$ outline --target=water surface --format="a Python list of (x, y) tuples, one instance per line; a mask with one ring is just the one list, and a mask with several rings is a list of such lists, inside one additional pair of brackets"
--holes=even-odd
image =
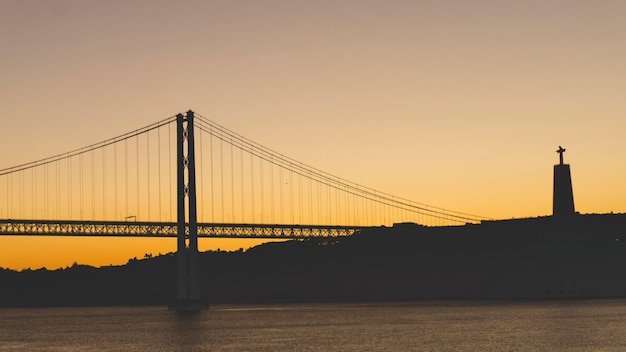
[(141, 351), (154, 350), (177, 351), (486, 351), (626, 351), (626, 300), (582, 300), (575, 301), (496, 302), (490, 301), (353, 304), (302, 304), (235, 306), (218, 305), (193, 316), (181, 316), (162, 307), (40, 308), (34, 309), (0, 309), (0, 351)]

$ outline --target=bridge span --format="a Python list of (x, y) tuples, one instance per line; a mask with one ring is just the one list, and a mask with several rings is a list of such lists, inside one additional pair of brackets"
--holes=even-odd
[[(97, 236), (120, 237), (178, 237), (178, 224), (174, 222), (143, 222), (109, 221), (47, 220), (20, 220), (6, 219), (0, 221), (0, 236)], [(202, 238), (255, 238), (278, 239), (295, 239), (319, 237), (338, 237), (351, 235), (367, 227), (349, 226), (264, 224), (206, 223), (197, 223), (197, 237)]]

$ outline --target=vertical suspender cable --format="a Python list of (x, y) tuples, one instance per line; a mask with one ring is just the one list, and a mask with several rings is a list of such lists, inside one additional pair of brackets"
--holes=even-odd
[(255, 214), (254, 193), (255, 190), (254, 185), (254, 162), (253, 145), (250, 145), (250, 156), (251, 184), (250, 182), (251, 188), (251, 222), (255, 224)]
[(20, 218), (24, 219), (24, 175), (25, 171), (20, 171)]
[(13, 213), (12, 209), (13, 203), (12, 199), (13, 194), (12, 183), (12, 173), (11, 173), (7, 175), (6, 174), (7, 182), (7, 217), (8, 219), (13, 218)]
[(401, 221), (398, 222), (410, 222), (411, 220), (408, 215), (409, 213), (407, 208), (403, 208), (402, 211), (401, 213), (400, 211), (400, 216), (402, 217)]
[(46, 172), (48, 175), (48, 181), (47, 179), (48, 185), (47, 184), (48, 190), (48, 209), (46, 218), (49, 219), (52, 215), (54, 209), (51, 207), (53, 207), (52, 202), (52, 195), (54, 192), (49, 188), (53, 188), (52, 187), (50, 179), (52, 178), (52, 175), (50, 175), (50, 169), (51, 165), (50, 164), (46, 164)]
[(200, 165), (200, 174), (199, 181), (196, 186), (200, 193), (201, 207), (200, 215), (201, 221), (205, 220), (204, 214), (206, 206), (204, 193), (205, 193), (204, 185), (205, 185), (204, 179), (205, 175), (204, 173), (203, 150), (203, 131), (199, 130), (198, 136), (199, 148), (199, 159), (196, 160), (196, 165), (199, 161)]
[[(261, 203), (260, 210), (261, 219), (261, 223), (265, 223), (264, 212), (265, 207), (264, 198), (264, 190), (265, 186), (264, 181), (264, 176), (263, 161), (260, 156), (259, 158), (260, 178), (260, 199)], [(261, 145), (261, 149), (259, 155), (263, 155), (263, 150)]]
[(383, 223), (384, 215), (384, 206), (385, 206), (384, 202), (384, 198), (381, 197), (380, 201), (377, 205), (378, 211), (377, 209), (378, 217), (378, 223), (374, 225), (380, 225)]
[(393, 219), (394, 217), (393, 212), (395, 211), (396, 207), (395, 201), (393, 201), (393, 196), (391, 204), (384, 205), (386, 210), (385, 212), (387, 215), (387, 224), (389, 225), (393, 224)]
[(14, 190), (14, 194), (15, 194), (17, 199), (15, 202), (15, 212), (16, 214), (14, 218), (20, 218), (21, 216), (20, 212), (21, 212), (21, 184), (21, 172), (20, 172), (15, 176), (17, 176), (16, 185), (16, 189)]
[(340, 197), (339, 190), (340, 182), (338, 178), (337, 183), (337, 184), (334, 188), (335, 192), (336, 212), (336, 218), (335, 222), (338, 226), (339, 225), (341, 221), (340, 214)]
[(6, 218), (8, 219), (10, 218), (9, 211), (9, 175), (5, 175), (6, 183), (6, 196), (5, 194), (6, 201), (6, 209), (7, 213), (6, 214)]
[(150, 132), (150, 131), (146, 132), (146, 144), (147, 150), (146, 154), (147, 162), (147, 205), (148, 215), (147, 220), (150, 221), (151, 219), (151, 205), (150, 192), (151, 189), (150, 176)]
[[(44, 194), (43, 201), (44, 199), (43, 206), (43, 213), (42, 215), (44, 219), (48, 219), (48, 196), (47, 187), (48, 185), (47, 180), (47, 176), (48, 166), (49, 165), (45, 164), (43, 170), (44, 168), (44, 179), (43, 177), (44, 185), (43, 183)], [(13, 198), (14, 194), (12, 178), (13, 178), (13, 174), (11, 174), (11, 197), (12, 213), (14, 212), (13, 205)]]
[(124, 157), (125, 183), (125, 190), (124, 195), (125, 201), (124, 218), (127, 219), (126, 217), (129, 216), (129, 209), (128, 184), (129, 180), (128, 173), (128, 139), (124, 139)]
[(391, 217), (391, 223), (401, 222), (400, 219), (402, 219), (402, 211), (404, 210), (404, 206), (401, 201), (398, 201), (396, 206), (393, 208), (393, 214)]
[[(328, 224), (332, 224), (332, 213), (331, 188), (330, 186), (326, 186), (327, 190), (327, 197), (328, 215)], [(329, 179), (328, 179), (329, 181), (331, 180)]]
[(316, 181), (317, 191), (317, 196), (318, 200), (317, 204), (318, 206), (318, 210), (317, 225), (322, 224), (321, 213), (321, 204), (322, 200), (320, 186), (321, 186), (319, 181)]
[(174, 212), (172, 207), (174, 203), (172, 197), (172, 171), (172, 163), (173, 165), (172, 156), (172, 142), (171, 144), (172, 128), (173, 124), (169, 122), (168, 127), (168, 143), (169, 163), (168, 161), (169, 167), (169, 174), (168, 178), (169, 192), (169, 200), (170, 208), (169, 206), (170, 213), (170, 217), (169, 221), (171, 221), (175, 218), (174, 216)]
[(92, 150), (90, 154), (91, 158), (91, 198), (92, 216), (92, 220), (95, 220), (96, 216), (95, 214), (96, 210), (95, 201), (96, 203), (96, 197), (95, 192), (96, 194), (95, 175), (95, 150)]
[(118, 162), (117, 143), (113, 144), (114, 150), (114, 168), (113, 177), (114, 183), (113, 187), (114, 193), (114, 212), (112, 220), (116, 220), (119, 219), (118, 206), (118, 171), (117, 173), (118, 167)]
[(161, 179), (161, 137), (160, 128), (158, 128), (157, 131), (157, 135), (158, 163), (157, 162), (158, 170), (158, 205), (159, 203), (158, 210), (159, 208), (158, 219), (160, 223), (162, 220), (162, 199), (161, 190), (162, 186)]
[(389, 215), (388, 217), (390, 207), (393, 206), (394, 206), (392, 201), (391, 205), (383, 204), (383, 209), (382, 213), (383, 217), (383, 223), (384, 225), (388, 225), (388, 221)]
[(32, 170), (33, 175), (32, 178), (33, 178), (32, 183), (33, 200), (32, 209), (32, 214), (31, 218), (36, 220), (38, 198), (38, 194), (37, 190), (38, 180), (37, 173), (38, 167), (34, 167)]
[(352, 214), (353, 216), (352, 224), (355, 226), (358, 226), (358, 206), (357, 201), (358, 203), (358, 198), (356, 194), (351, 194), (350, 196), (353, 206), (352, 208), (353, 210)]
[(213, 135), (211, 126), (210, 125), (209, 132), (209, 143), (210, 165), (210, 180), (211, 184), (210, 188), (211, 192), (210, 191), (211, 207), (211, 222), (215, 222), (214, 199), (215, 201), (214, 184), (214, 178), (213, 155), (214, 157), (213, 148)]
[[(79, 194), (80, 198), (79, 201), (80, 207), (79, 212), (80, 216), (80, 220), (83, 220), (83, 211), (84, 207), (83, 200), (83, 178), (84, 174), (83, 167), (83, 154), (81, 153), (79, 157), (79, 165), (80, 185), (80, 189)], [(47, 175), (47, 170), (45, 172)]]
[(280, 204), (280, 218), (281, 224), (284, 224), (284, 217), (283, 196), (283, 190), (284, 186), (283, 181), (283, 169), (282, 165), (279, 165), (278, 170), (279, 168), (279, 176)]
[(382, 214), (380, 210), (381, 208), (380, 199), (378, 195), (376, 195), (376, 200), (374, 200), (374, 206), (371, 208), (374, 209), (374, 218), (376, 221), (376, 225), (383, 225), (383, 221)]
[(57, 187), (57, 196), (56, 194), (57, 200), (57, 209), (56, 211), (57, 215), (56, 219), (61, 219), (61, 195), (60, 197), (61, 192), (60, 187), (61, 189), (61, 180), (60, 182), (61, 172), (60, 170), (61, 166), (61, 161), (59, 160), (60, 161), (56, 161), (57, 175), (56, 183)]
[(294, 203), (293, 184), (293, 173), (290, 167), (289, 172), (289, 176), (290, 194), (291, 214), (291, 223), (294, 224), (295, 224), (294, 208)]
[(273, 170), (274, 166), (273, 164), (272, 155), (270, 155), (270, 161), (269, 165), (270, 169), (270, 193), (271, 213), (271, 222), (275, 223), (276, 222), (274, 212), (274, 191)]
[(103, 194), (102, 200), (103, 212), (103, 220), (106, 220), (107, 218), (106, 200), (107, 196), (106, 181), (106, 173), (107, 169), (106, 164), (106, 148), (102, 148), (102, 178), (103, 186), (102, 184)]
[(231, 202), (232, 222), (234, 223), (236, 222), (235, 217), (235, 207), (234, 180), (234, 165), (233, 142), (232, 137), (231, 135), (230, 144), (230, 155), (231, 177)]
[[(73, 215), (72, 208), (72, 196), (73, 198), (72, 191), (73, 187), (72, 178), (72, 171), (73, 173), (72, 166), (72, 157), (68, 157), (68, 176), (69, 174), (68, 181), (68, 187), (69, 191), (68, 202), (69, 214), (68, 219), (73, 220), (72, 215)], [(35, 192), (36, 190), (36, 185), (35, 187)]]
[(35, 183), (36, 167), (32, 168), (31, 169), (31, 213), (30, 218), (32, 219), (36, 219), (35, 214)]
[(364, 225), (368, 226), (370, 225), (369, 221), (368, 202), (365, 195), (364, 195), (362, 199), (363, 203), (364, 215)]
[(313, 223), (314, 225), (313, 218), (313, 208), (314, 204), (313, 197), (312, 173), (313, 172), (309, 170), (308, 184), (309, 192), (309, 203), (310, 201), (309, 210), (309, 218), (308, 223), (312, 225)]
[(302, 198), (302, 185), (303, 177), (305, 176), (298, 176), (298, 198), (299, 202), (298, 213), (298, 221), (301, 225), (302, 223), (302, 206), (304, 203), (303, 199)]
[(13, 218), (10, 210), (11, 208), (11, 188), (10, 179), (12, 174), (8, 174), (6, 175), (7, 189), (7, 198), (6, 196), (7, 204), (7, 219)]
[(220, 222), (225, 222), (224, 211), (225, 206), (224, 205), (224, 177), (223, 156), (223, 142), (221, 138), (220, 141), (220, 161), (221, 179), (220, 177), (221, 183), (221, 218)]
[(140, 180), (139, 159), (139, 135), (138, 135), (134, 137), (136, 142), (136, 207), (136, 220), (139, 220), (140, 214)]
[(340, 182), (339, 180), (335, 181), (337, 182), (333, 187), (335, 195), (335, 210), (336, 208), (335, 219), (333, 225), (339, 225), (341, 221), (341, 214), (342, 216), (340, 209), (341, 202), (340, 195)]
[(239, 147), (240, 153), (240, 180), (241, 186), (240, 190), (241, 198), (241, 215), (242, 223), (246, 223), (244, 214), (245, 213), (244, 202), (245, 198), (244, 197), (244, 166), (243, 147)]
[(346, 210), (345, 225), (349, 225), (350, 221), (350, 209), (351, 211), (350, 204), (350, 199), (349, 188), (348, 184), (345, 184), (345, 193), (344, 191), (345, 198)]
[(384, 221), (382, 209), (382, 201), (380, 197), (381, 196), (376, 195), (376, 200), (374, 200), (374, 208), (373, 206), (374, 212), (374, 219), (376, 219), (376, 225), (385, 225)]

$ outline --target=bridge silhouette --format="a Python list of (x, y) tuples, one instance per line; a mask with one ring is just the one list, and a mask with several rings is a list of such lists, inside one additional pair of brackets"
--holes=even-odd
[(110, 139), (58, 155), (0, 170), (0, 236), (81, 236), (176, 237), (178, 242), (179, 280), (177, 310), (196, 309), (201, 304), (198, 286), (197, 238), (296, 238), (349, 236), (364, 228), (410, 222), (431, 226), (456, 225), (479, 222), (487, 218), (423, 204), (372, 189), (330, 174), (297, 161), (246, 138), (190, 110)]

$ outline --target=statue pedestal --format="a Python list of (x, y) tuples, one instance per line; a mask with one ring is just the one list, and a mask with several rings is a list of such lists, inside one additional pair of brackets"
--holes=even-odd
[(558, 217), (565, 217), (575, 215), (575, 211), (570, 167), (568, 164), (559, 164), (554, 166), (554, 177), (553, 200), (553, 216)]

